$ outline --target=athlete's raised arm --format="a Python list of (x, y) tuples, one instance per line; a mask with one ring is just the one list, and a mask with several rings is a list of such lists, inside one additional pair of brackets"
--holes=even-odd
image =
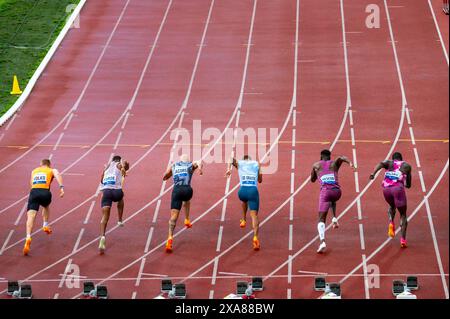
[(411, 179), (412, 181), (411, 173), (412, 169), (410, 165), (407, 163), (405, 161), (402, 165), (402, 170), (406, 175), (406, 180), (405, 187), (409, 189), (411, 186)]
[(384, 161), (383, 161), (376, 165), (374, 172), (369, 176), (369, 179), (373, 180), (378, 171), (384, 168), (385, 169), (387, 169), (389, 166), (389, 161), (388, 160)]
[(172, 167), (169, 163), (169, 165), (166, 170), (163, 177), (163, 181), (165, 181), (169, 179), (171, 176), (172, 178)]
[(354, 168), (353, 163), (345, 156), (339, 156), (335, 161), (336, 168), (339, 169), (342, 164), (343, 163), (347, 163), (352, 168)]
[(317, 163), (315, 163), (312, 168), (310, 181), (313, 183), (318, 179), (317, 172), (317, 171), (319, 168), (319, 164)]

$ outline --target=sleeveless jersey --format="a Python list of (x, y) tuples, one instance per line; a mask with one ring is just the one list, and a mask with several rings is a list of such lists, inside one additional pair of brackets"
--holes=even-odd
[(193, 172), (193, 163), (191, 162), (184, 162), (180, 161), (172, 165), (172, 172), (174, 184), (176, 186), (190, 186), (192, 178)]
[(240, 181), (240, 186), (250, 186), (257, 187), (258, 182), (259, 168), (259, 164), (257, 161), (241, 160), (238, 163), (238, 170)]
[(50, 189), (51, 183), (52, 182), (54, 177), (52, 168), (47, 167), (43, 166), (37, 168), (32, 171), (31, 184), (31, 188), (34, 189)]

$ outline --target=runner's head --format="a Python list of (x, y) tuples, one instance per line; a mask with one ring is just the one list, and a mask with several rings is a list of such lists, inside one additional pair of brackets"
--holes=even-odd
[(44, 166), (51, 167), (51, 161), (48, 159), (44, 159), (42, 160), (41, 161), (41, 166)]
[(401, 161), (403, 160), (402, 155), (401, 153), (397, 152), (396, 152), (392, 155), (392, 159), (395, 160)]
[(180, 161), (185, 162), (190, 162), (190, 160), (189, 155), (186, 154), (182, 154), (180, 157)]
[(121, 158), (122, 160), (121, 156), (115, 155), (117, 156), (115, 156), (112, 158), (112, 162), (121, 162)]
[(322, 150), (321, 153), (321, 160), (330, 160), (331, 158), (331, 152), (329, 150), (325, 149), (326, 150)]
[(244, 155), (243, 158), (243, 160), (252, 160), (252, 158), (248, 155)]

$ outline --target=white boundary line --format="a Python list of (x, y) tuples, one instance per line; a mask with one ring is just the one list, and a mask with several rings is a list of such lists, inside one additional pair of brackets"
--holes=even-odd
[(443, 51), (447, 64), (448, 66), (449, 64), (449, 58), (445, 45), (445, 43), (442, 36), (439, 25), (437, 21), (435, 13), (431, 3), (431, 0), (428, 0), (428, 2), (430, 9), (435, 25), (440, 41)]
[(0, 127), (12, 116), (18, 111), (29, 96), (37, 81), (47, 66), (53, 56), (66, 36), (75, 20), (79, 15), (87, 0), (80, 0), (77, 6), (74, 10), (63, 28), (44, 58), (35, 72), (29, 81), (21, 96), (19, 98), (14, 104), (0, 119)]

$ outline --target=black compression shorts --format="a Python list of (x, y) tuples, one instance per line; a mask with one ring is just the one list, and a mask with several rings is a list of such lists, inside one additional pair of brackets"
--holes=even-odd
[(38, 211), (41, 205), (43, 207), (48, 207), (51, 203), (52, 199), (52, 195), (50, 191), (47, 189), (41, 189), (35, 188), (30, 191), (27, 210), (33, 210)]
[(177, 186), (174, 186), (174, 188), (172, 192), (171, 209), (180, 210), (181, 210), (183, 202), (186, 202), (191, 200), (193, 196), (193, 190), (191, 186), (187, 185), (181, 185)]

